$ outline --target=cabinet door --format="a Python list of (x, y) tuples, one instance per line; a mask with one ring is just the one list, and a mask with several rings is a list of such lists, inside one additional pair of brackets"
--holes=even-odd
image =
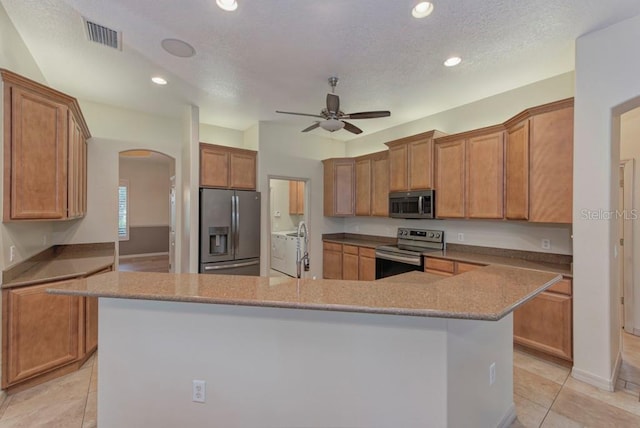
[(200, 150), (200, 186), (212, 187), (229, 188), (229, 152), (225, 150), (204, 145), (201, 145)]
[(299, 215), (304, 214), (304, 182), (300, 181), (295, 181), (291, 180), (289, 183), (289, 215)]
[(472, 218), (485, 218), (492, 219), (504, 217), (503, 207), (504, 201), (504, 132), (470, 138), (467, 143), (467, 217)]
[(342, 245), (328, 242), (323, 242), (323, 279), (342, 279)]
[(506, 196), (506, 218), (510, 219), (525, 220), (529, 218), (529, 120), (526, 120), (512, 127), (507, 131), (505, 172), (506, 178), (505, 192)]
[(416, 190), (431, 189), (433, 186), (433, 141), (430, 137), (426, 139), (409, 143), (408, 157), (409, 189)]
[(543, 292), (533, 299), (514, 311), (514, 342), (548, 354), (567, 360), (572, 362), (572, 297), (548, 292)]
[(5, 188), (4, 219), (57, 219), (66, 218), (67, 212), (67, 107), (39, 94), (13, 86), (7, 86), (6, 91), (10, 91), (10, 113), (11, 117), (10, 140), (6, 142), (10, 147), (10, 157), (5, 159)]
[(347, 253), (343, 253), (343, 271), (342, 280), (358, 280), (359, 276), (359, 256), (356, 254)]
[(436, 162), (435, 197), (435, 204), (436, 214), (438, 218), (465, 218), (465, 155), (466, 147), (465, 140), (458, 140), (449, 142), (435, 144)]
[(365, 158), (363, 159), (359, 159), (355, 161), (355, 181), (356, 191), (355, 212), (356, 216), (367, 216), (371, 215), (372, 177), (371, 158)]
[(235, 189), (239, 189), (256, 190), (256, 153), (231, 152), (230, 157), (230, 188)]
[(376, 272), (375, 251), (374, 249), (361, 247), (359, 249), (359, 259), (358, 276), (359, 280), (372, 281), (376, 279)]
[(371, 215), (373, 216), (388, 217), (389, 209), (389, 156), (387, 152), (372, 158), (372, 178)]
[(2, 362), (3, 366), (2, 384), (4, 388), (22, 380), (41, 374), (77, 360), (80, 354), (79, 337), (79, 315), (81, 298), (77, 296), (64, 296), (47, 294), (46, 290), (51, 284), (38, 285), (4, 290), (3, 295), (4, 316), (3, 321), (3, 347), (5, 351)]
[(530, 161), (530, 214), (529, 221), (552, 223), (572, 223), (573, 171), (573, 126), (574, 108), (570, 107), (534, 116), (531, 120)]
[(353, 216), (355, 213), (355, 165), (353, 158), (341, 158), (337, 159), (328, 159), (323, 161), (324, 169), (324, 216)]
[(389, 148), (389, 192), (401, 191), (405, 191), (409, 189), (408, 176), (408, 144), (403, 144)]
[(305, 182), (303, 181), (298, 181), (297, 184), (297, 205), (296, 203), (297, 209), (296, 208), (298, 216), (299, 215), (303, 215), (304, 214), (305, 188)]
[(67, 188), (68, 218), (76, 218), (84, 216), (84, 193), (86, 190), (84, 180), (84, 171), (86, 167), (86, 159), (84, 146), (86, 145), (83, 133), (73, 114), (69, 111), (68, 118), (68, 167)]

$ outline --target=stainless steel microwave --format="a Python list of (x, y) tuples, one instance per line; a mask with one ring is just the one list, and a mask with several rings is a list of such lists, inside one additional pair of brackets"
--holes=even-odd
[(389, 216), (395, 218), (418, 219), (431, 219), (435, 218), (435, 194), (434, 190), (424, 190), (422, 191), (400, 192), (394, 192), (389, 194)]

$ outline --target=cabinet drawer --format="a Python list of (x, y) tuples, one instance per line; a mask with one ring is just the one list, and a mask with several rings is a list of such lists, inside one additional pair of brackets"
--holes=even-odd
[(563, 279), (546, 290), (546, 291), (558, 293), (570, 296), (572, 295), (572, 280), (568, 279)]
[(344, 244), (343, 247), (343, 253), (350, 254), (358, 255), (359, 252), (358, 251), (359, 247), (351, 245), (348, 245)]
[(459, 274), (477, 269), (482, 267), (485, 265), (471, 264), (473, 263), (456, 262), (456, 273)]
[(438, 259), (426, 257), (425, 262), (425, 269), (431, 269), (449, 273), (454, 274), (454, 262), (449, 260)]
[(335, 243), (331, 242), (323, 242), (323, 249), (326, 251), (333, 251), (342, 252), (342, 244)]
[(375, 258), (375, 249), (363, 247), (359, 247), (359, 255), (365, 257)]

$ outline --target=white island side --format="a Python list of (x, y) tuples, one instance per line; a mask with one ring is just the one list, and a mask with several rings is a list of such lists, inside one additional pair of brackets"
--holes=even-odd
[[(322, 281), (184, 274), (111, 273), (65, 284), (52, 293), (100, 296), (98, 388), (98, 423), (101, 428), (146, 426), (161, 427), (195, 426), (218, 427), (487, 427), (508, 426), (516, 416), (513, 401), (512, 310), (559, 280), (559, 275), (530, 270), (491, 266), (437, 282), (419, 282), (419, 272), (393, 282)], [(192, 402), (192, 380), (206, 381), (205, 403)], [(491, 385), (490, 367), (495, 364), (495, 381)]]

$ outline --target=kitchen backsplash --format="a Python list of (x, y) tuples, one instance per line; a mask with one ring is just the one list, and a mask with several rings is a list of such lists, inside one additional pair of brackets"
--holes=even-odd
[[(395, 236), (398, 227), (407, 227), (427, 229), (445, 230), (445, 243), (483, 246), (527, 251), (544, 252), (569, 255), (573, 254), (571, 237), (572, 231), (571, 225), (557, 224), (541, 224), (511, 221), (475, 220), (410, 220), (383, 218), (354, 217), (344, 219), (344, 233), (350, 233), (367, 234), (383, 236)], [(548, 240), (548, 248), (542, 248), (546, 241)]]

